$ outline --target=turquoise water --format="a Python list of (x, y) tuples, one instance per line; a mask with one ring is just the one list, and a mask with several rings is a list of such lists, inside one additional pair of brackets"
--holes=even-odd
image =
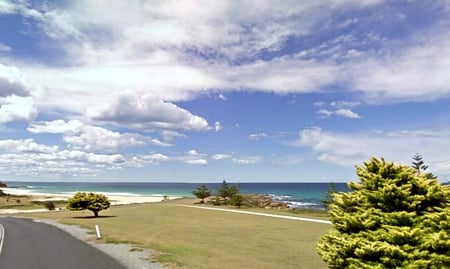
[[(6, 182), (9, 188), (16, 188), (31, 194), (37, 193), (73, 194), (78, 191), (93, 192), (100, 192), (106, 195), (139, 196), (172, 196), (193, 197), (191, 192), (202, 183), (176, 183), (132, 182)], [(242, 193), (264, 194), (272, 196), (274, 199), (289, 203), (291, 207), (310, 207), (317, 208), (321, 207), (320, 201), (329, 188), (329, 183), (239, 183), (239, 188)], [(348, 191), (346, 183), (335, 183), (335, 186), (338, 191)], [(220, 183), (204, 183), (214, 192), (219, 187)], [(230, 182), (229, 185), (235, 185)]]

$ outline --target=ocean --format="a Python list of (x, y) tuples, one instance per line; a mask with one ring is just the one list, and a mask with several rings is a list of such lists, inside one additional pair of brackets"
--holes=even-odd
[[(35, 182), (12, 181), (6, 182), (9, 188), (13, 188), (29, 194), (38, 193), (69, 194), (74, 194), (79, 191), (90, 192), (98, 192), (107, 195), (136, 196), (152, 196), (161, 197), (165, 196), (184, 197), (194, 197), (192, 191), (203, 183), (178, 183), (146, 182)], [(240, 193), (262, 194), (271, 196), (275, 200), (288, 203), (291, 208), (322, 208), (321, 201), (330, 187), (329, 183), (234, 183), (228, 182), (229, 186), (239, 184)], [(337, 191), (348, 191), (347, 183), (334, 183), (335, 187)], [(213, 193), (217, 190), (221, 183), (204, 183)]]

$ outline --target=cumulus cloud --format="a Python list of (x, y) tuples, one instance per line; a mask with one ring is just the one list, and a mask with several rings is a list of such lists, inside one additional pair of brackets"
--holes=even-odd
[(65, 134), (72, 134), (80, 132), (84, 125), (81, 121), (77, 120), (63, 121), (65, 120), (53, 120), (55, 121), (34, 122), (30, 123), (29, 127), (27, 129), (29, 132), (41, 134), (39, 133)]
[(37, 177), (48, 176), (52, 177), (73, 176), (92, 176), (99, 172), (98, 166), (106, 169), (124, 166), (127, 160), (120, 154), (100, 154), (92, 153), (76, 150), (68, 150), (66, 149), (60, 150), (58, 146), (51, 146), (37, 143), (32, 139), (10, 140), (0, 140), (0, 174), (16, 176)]
[(35, 153), (37, 154), (42, 153), (47, 154), (54, 153), (58, 151), (58, 146), (49, 146), (41, 144), (36, 143), (33, 139), (18, 140), (14, 140), (11, 139), (7, 140), (0, 140), (0, 151), (4, 152), (17, 153)]
[[(20, 96), (24, 97), (25, 96), (29, 96), (28, 90), (26, 89), (24, 76), (21, 70), (16, 67), (10, 66), (6, 66), (0, 63), (0, 97), (6, 97), (12, 95)], [(1, 48), (3, 46), (0, 46), (0, 52), (2, 51)]]
[(339, 116), (342, 116), (347, 118), (356, 119), (361, 118), (358, 114), (354, 112), (349, 109), (339, 109), (334, 112), (334, 113)]
[(3, 98), (0, 97), (0, 124), (20, 120), (27, 121), (31, 121), (35, 119), (38, 114), (38, 109), (34, 101), (31, 97), (19, 97), (14, 95)]
[(205, 154), (199, 153), (195, 150), (189, 150), (185, 155), (180, 157), (177, 157), (175, 158), (185, 163), (195, 165), (199, 165), (204, 166), (208, 164), (208, 162), (206, 158), (208, 156)]
[(122, 149), (138, 146), (143, 146), (149, 143), (162, 146), (167, 146), (166, 144), (155, 139), (149, 139), (143, 136), (136, 134), (114, 132), (101, 127), (98, 127), (84, 124), (78, 120), (62, 121), (64, 120), (54, 120), (56, 121), (42, 122), (35, 122), (30, 124), (28, 131), (35, 133), (47, 133), (62, 134), (65, 142), (69, 144), (72, 149), (80, 149), (93, 152), (116, 152)]
[(101, 107), (93, 108), (89, 110), (88, 115), (95, 120), (111, 122), (115, 122), (128, 127), (148, 131), (152, 131), (156, 129), (181, 130), (208, 130), (209, 126), (206, 120), (198, 116), (192, 114), (188, 111), (179, 107), (172, 103), (166, 102), (160, 99), (149, 96), (139, 97), (132, 93), (128, 92), (115, 96), (112, 100)]

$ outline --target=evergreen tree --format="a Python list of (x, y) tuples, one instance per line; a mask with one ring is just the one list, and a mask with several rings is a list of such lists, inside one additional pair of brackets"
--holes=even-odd
[(211, 192), (206, 185), (202, 184), (197, 189), (192, 192), (197, 198), (201, 199), (201, 203), (203, 204), (204, 203), (204, 199), (209, 197), (211, 196)]
[(349, 182), (350, 193), (336, 193), (330, 207), (330, 219), (334, 228), (321, 238), (316, 249), (330, 268), (368, 269), (373, 268), (412, 268), (416, 269), (435, 268), (449, 268), (450, 264), (450, 189), (444, 187), (436, 179), (432, 179), (407, 166), (387, 162), (383, 159), (373, 158), (356, 169), (360, 182)]
[(333, 194), (337, 192), (336, 185), (334, 182), (330, 182), (328, 186), (328, 189), (324, 196), (324, 197), (321, 201), (323, 207), (328, 210), (331, 203), (332, 203), (333, 199)]
[(244, 196), (238, 193), (232, 195), (230, 200), (230, 204), (238, 207), (239, 209), (243, 204), (244, 206), (245, 199), (244, 201)]
[(229, 196), (229, 187), (227, 182), (225, 181), (227, 180), (223, 180), (217, 191), (216, 196), (220, 197), (224, 199), (228, 198)]
[[(423, 160), (421, 155), (417, 153), (413, 158), (412, 166), (411, 167), (415, 169), (418, 174), (420, 174), (428, 169), (429, 166), (425, 164), (425, 163)], [(424, 175), (428, 178), (433, 179), (437, 179), (437, 177), (431, 173), (425, 173)]]
[(422, 156), (420, 154), (416, 153), (413, 157), (412, 167), (420, 174), (423, 171), (427, 170), (428, 166), (429, 165), (425, 165), (425, 161), (424, 163)]

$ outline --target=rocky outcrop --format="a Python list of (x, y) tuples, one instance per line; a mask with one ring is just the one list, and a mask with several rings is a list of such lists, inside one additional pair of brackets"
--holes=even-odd
[(261, 208), (272, 209), (276, 209), (283, 210), (288, 209), (288, 205), (287, 204), (282, 202), (276, 201), (269, 196), (263, 195), (252, 194), (247, 196), (247, 202), (248, 206)]

